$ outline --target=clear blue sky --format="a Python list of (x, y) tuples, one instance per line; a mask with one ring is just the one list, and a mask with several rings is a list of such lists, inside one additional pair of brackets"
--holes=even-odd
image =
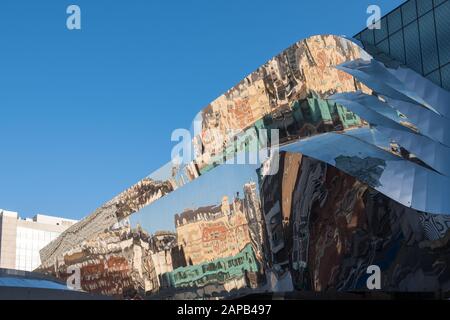
[[(43, 213), (79, 219), (121, 191), (169, 161), (172, 146), (170, 135), (174, 128), (190, 128), (190, 122), (198, 111), (273, 56), (296, 41), (314, 34), (331, 33), (350, 36), (363, 29), (367, 18), (366, 9), (369, 4), (379, 4), (384, 14), (400, 4), (401, 0), (187, 0), (180, 1), (161, 0), (0, 0), (0, 208), (18, 211), (23, 217)], [(82, 31), (66, 30), (66, 9), (69, 4), (78, 4), (82, 11)]]

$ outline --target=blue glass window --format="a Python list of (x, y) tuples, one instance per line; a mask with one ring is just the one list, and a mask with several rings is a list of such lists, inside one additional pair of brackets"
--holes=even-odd
[(431, 72), (439, 67), (437, 51), (437, 45), (435, 29), (434, 22), (434, 17), (433, 12), (430, 12), (425, 15), (419, 19), (419, 27), (421, 40), (422, 52), (422, 57), (424, 57), (423, 66), (425, 75)]
[(435, 6), (437, 6), (445, 2), (445, 1), (449, 1), (447, 0), (434, 0)]
[(373, 30), (367, 29), (361, 33), (361, 39), (362, 41), (373, 45), (374, 43), (375, 45), (374, 38), (374, 34)]
[(397, 9), (388, 15), (389, 34), (392, 34), (396, 32), (401, 29), (402, 25), (401, 14), (400, 8)]
[(441, 86), (440, 72), (441, 71), (437, 70), (426, 76), (426, 78), (430, 80), (434, 83), (440, 86)]
[(450, 62), (450, 2), (448, 1), (435, 9), (435, 13), (438, 43), (439, 49), (439, 53), (441, 65), (443, 65)]
[(390, 51), (389, 53), (389, 39), (385, 39), (384, 41), (380, 42), (377, 46), (378, 49), (384, 53), (388, 55), (389, 55)]
[(404, 63), (405, 63), (404, 49), (403, 36), (403, 32), (401, 29), (400, 31), (394, 34), (390, 37), (390, 53), (392, 57), (393, 58), (399, 62)]
[(420, 16), (426, 13), (432, 9), (433, 7), (433, 0), (420, 0), (418, 1), (417, 2), (418, 12), (419, 16)]
[(442, 82), (442, 86), (446, 89), (450, 91), (450, 64), (449, 64), (445, 66), (441, 69)]
[(382, 18), (380, 22), (381, 27), (380, 29), (376, 29), (374, 30), (375, 38), (375, 43), (378, 43), (387, 38), (388, 34), (387, 22), (386, 18)]
[(416, 4), (416, 0), (412, 0), (407, 2), (400, 8), (402, 8), (403, 24), (404, 26), (408, 24), (417, 19)]
[(422, 74), (422, 68), (421, 49), (419, 43), (418, 25), (417, 22), (413, 22), (413, 23), (405, 27), (404, 32), (405, 43), (406, 61), (407, 65), (411, 68), (417, 72)]

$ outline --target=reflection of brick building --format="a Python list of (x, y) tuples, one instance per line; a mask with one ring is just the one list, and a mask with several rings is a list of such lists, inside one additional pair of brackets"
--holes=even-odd
[(143, 295), (147, 293), (157, 293), (162, 288), (167, 287), (163, 275), (180, 266), (185, 266), (184, 258), (176, 246), (177, 238), (175, 233), (167, 231), (158, 231), (154, 235), (150, 235), (139, 227), (130, 230), (129, 224), (125, 221), (117, 225), (111, 230), (100, 234), (94, 239), (87, 240), (67, 253), (55, 264), (55, 270), (44, 268), (38, 270), (45, 273), (55, 274), (62, 279), (67, 279), (69, 267), (73, 270), (79, 268), (81, 277), (81, 288), (89, 292), (120, 297), (124, 296), (129, 292), (137, 292)]
[(237, 198), (230, 204), (227, 197), (224, 197), (221, 206), (214, 206), (202, 207), (195, 210), (187, 210), (180, 214), (175, 216), (175, 221), (178, 239), (178, 244), (183, 247), (186, 260), (189, 265), (195, 265), (203, 262), (235, 255), (241, 251), (245, 246), (251, 242), (248, 224), (243, 208), (243, 201)]
[(202, 207), (192, 210), (186, 210), (180, 214), (175, 214), (175, 222), (178, 245), (178, 250), (182, 250), (187, 265), (193, 265), (207, 261), (233, 256), (239, 253), (247, 244), (251, 244), (258, 260), (262, 260), (263, 242), (263, 221), (257, 189), (255, 183), (251, 182), (243, 185), (244, 193), (244, 197), (239, 199), (239, 192), (231, 203), (228, 197), (224, 196), (220, 205), (214, 205)]
[(122, 224), (109, 231), (100, 234), (94, 239), (86, 240), (66, 253), (62, 258), (57, 260), (53, 268), (42, 268), (37, 271), (53, 274), (64, 280), (69, 276), (72, 270), (80, 269), (81, 285), (83, 290), (93, 293), (122, 297), (129, 291), (139, 292), (143, 294), (147, 287), (152, 287), (152, 281), (156, 276), (154, 266), (150, 256), (150, 240), (147, 233), (139, 229), (131, 230), (127, 224)]
[(258, 271), (259, 267), (254, 255), (254, 251), (251, 245), (247, 244), (239, 253), (233, 256), (222, 258), (218, 258), (212, 261), (176, 269), (172, 272), (168, 272), (165, 276), (166, 280), (172, 288), (194, 288), (204, 287), (210, 285), (223, 285), (225, 290), (229, 291), (233, 289), (239, 289), (245, 287), (251, 287), (255, 288), (257, 284), (255, 275)]
[(270, 253), (267, 257), (267, 267), (278, 276), (289, 274), (295, 288), (302, 290), (322, 291), (331, 289), (341, 291), (366, 290), (367, 266), (376, 265), (381, 267), (382, 289), (388, 291), (426, 291), (449, 290), (450, 277), (449, 260), (450, 218), (418, 212), (410, 208), (404, 207), (349, 175), (320, 161), (295, 153), (281, 153), (278, 174), (271, 176), (260, 176), (261, 204), (265, 220)]
[(96, 235), (101, 234), (106, 230), (123, 220), (133, 213), (174, 190), (174, 186), (168, 181), (161, 181), (145, 178), (130, 188), (120, 194), (96, 210), (89, 216), (65, 230), (60, 236), (45, 247), (40, 250), (40, 254), (43, 268), (48, 268), (52, 266), (56, 260), (67, 254), (72, 248), (81, 246), (83, 241), (89, 238), (96, 239)]
[(261, 204), (264, 215), (268, 243), (270, 248), (270, 253), (268, 257), (269, 266), (280, 272), (288, 267), (289, 262), (290, 240), (292, 236), (289, 225), (291, 219), (292, 205), (292, 195), (302, 159), (301, 154), (281, 153), (280, 156), (279, 171), (274, 175), (269, 175), (261, 178), (260, 186)]
[[(223, 147), (233, 142), (229, 130), (245, 130), (259, 122), (265, 122), (263, 118), (270, 117), (272, 122), (281, 124), (281, 129), (289, 124), (294, 118), (284, 115), (285, 111), (292, 112), (291, 107), (300, 101), (305, 101), (313, 95), (320, 99), (327, 98), (331, 93), (361, 90), (365, 92), (371, 91), (347, 74), (333, 67), (346, 61), (356, 59), (361, 56), (360, 48), (348, 44), (333, 36), (315, 36), (295, 44), (263, 65), (254, 72), (202, 110), (203, 118), (201, 140), (203, 154), (197, 160), (201, 170), (210, 163), (211, 158), (223, 151)], [(344, 127), (360, 124), (359, 118), (352, 115), (341, 108), (336, 110)], [(312, 101), (311, 106), (313, 110), (321, 108)], [(327, 131), (333, 130), (334, 126), (330, 125)], [(313, 123), (310, 127), (316, 127), (317, 123)]]
[(117, 215), (120, 220), (128, 216), (132, 213), (137, 211), (152, 202), (173, 190), (173, 185), (166, 181), (156, 181), (149, 178), (145, 178), (121, 194), (115, 199), (117, 211)]
[(223, 197), (220, 205), (213, 205), (185, 211), (180, 214), (175, 215), (176, 237), (176, 245), (171, 246), (172, 269), (159, 275), (161, 290), (160, 295), (175, 294), (175, 288), (183, 288), (184, 298), (190, 295), (197, 298), (199, 290), (206, 296), (210, 294), (247, 288), (257, 288), (263, 278), (263, 253), (264, 229), (259, 199), (255, 182), (251, 182), (244, 185), (244, 199), (239, 198), (239, 192), (231, 203), (227, 196)]
[(244, 207), (248, 222), (250, 235), (255, 252), (258, 260), (262, 261), (263, 259), (264, 248), (263, 245), (265, 240), (264, 235), (264, 220), (262, 215), (260, 202), (256, 183), (252, 182), (244, 185)]
[[(129, 292), (137, 292), (141, 294), (157, 294), (162, 295), (173, 290), (174, 283), (170, 276), (184, 274), (181, 270), (205, 270), (204, 274), (197, 274), (198, 278), (195, 283), (206, 291), (214, 289), (215, 284), (213, 279), (220, 279), (221, 290), (229, 291), (245, 288), (257, 288), (260, 279), (262, 248), (260, 241), (262, 237), (262, 217), (255, 183), (249, 183), (244, 186), (245, 199), (240, 199), (238, 194), (231, 204), (227, 197), (223, 197), (221, 204), (183, 212), (175, 217), (176, 233), (169, 231), (158, 231), (154, 235), (150, 235), (138, 225), (136, 229), (131, 229), (127, 220), (117, 224), (110, 230), (102, 233), (96, 237), (85, 241), (65, 254), (56, 264), (54, 270), (44, 267), (40, 271), (54, 274), (63, 279), (68, 278), (68, 268), (79, 268), (81, 272), (81, 285), (84, 290), (91, 292), (122, 297)], [(198, 288), (183, 284), (183, 288), (194, 294)], [(210, 268), (210, 262), (218, 267), (216, 271)], [(219, 268), (217, 263), (227, 263)]]
[(292, 216), (290, 228), (293, 234), (290, 257), (293, 282), (298, 289), (320, 291), (329, 289), (342, 291), (359, 290), (366, 290), (367, 266), (378, 265), (381, 269), (382, 289), (388, 291), (434, 291), (450, 289), (449, 251), (450, 227), (450, 218), (418, 212), (410, 208), (404, 207), (349, 175), (331, 166), (311, 158), (303, 157), (292, 199)]
[(149, 249), (149, 254), (151, 261), (149, 263), (154, 270), (151, 274), (154, 276), (148, 279), (149, 285), (145, 287), (146, 291), (155, 292), (165, 285), (161, 276), (163, 273), (169, 272), (173, 270), (173, 262), (171, 249), (175, 246), (177, 241), (176, 236), (173, 232), (166, 232), (158, 231), (151, 237)]

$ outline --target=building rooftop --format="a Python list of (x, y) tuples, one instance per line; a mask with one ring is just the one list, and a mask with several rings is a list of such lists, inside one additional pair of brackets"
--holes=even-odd
[(75, 223), (78, 222), (77, 220), (64, 218), (60, 217), (52, 216), (41, 214), (37, 214), (31, 218), (21, 218), (17, 212), (0, 209), (0, 217), (5, 216), (3, 217), (15, 218), (22, 221), (34, 222), (43, 224), (54, 225), (70, 225)]

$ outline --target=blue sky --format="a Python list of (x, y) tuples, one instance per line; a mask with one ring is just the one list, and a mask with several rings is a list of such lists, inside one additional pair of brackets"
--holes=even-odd
[[(186, 1), (126, 0), (42, 0), (1, 0), (0, 8), (0, 208), (18, 211), (23, 217), (43, 213), (78, 219), (88, 214), (104, 202), (169, 161), (171, 148), (170, 134), (176, 128), (189, 128), (191, 120), (200, 109), (269, 59), (296, 41), (314, 34), (331, 33), (350, 36), (363, 29), (367, 18), (366, 9), (369, 4), (380, 4), (383, 15), (400, 4), (402, 0), (272, 0), (192, 0)], [(66, 9), (69, 4), (78, 4), (82, 11), (82, 31), (69, 31), (66, 27)]]

